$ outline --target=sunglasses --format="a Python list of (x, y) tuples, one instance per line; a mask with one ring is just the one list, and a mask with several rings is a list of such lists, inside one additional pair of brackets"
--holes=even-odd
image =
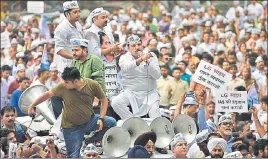
[(99, 155), (97, 154), (86, 154), (87, 157), (91, 157), (95, 158)]

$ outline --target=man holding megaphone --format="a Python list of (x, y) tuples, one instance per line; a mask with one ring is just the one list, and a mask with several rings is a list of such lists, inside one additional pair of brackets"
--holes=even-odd
[[(159, 102), (160, 98), (157, 89), (157, 85), (156, 80), (160, 78), (161, 75), (158, 60), (155, 54), (151, 52), (144, 52), (141, 40), (137, 35), (131, 35), (127, 40), (128, 52), (120, 57), (119, 63), (120, 69), (121, 67), (123, 77), (122, 78), (123, 91), (117, 96), (112, 99), (111, 105), (114, 110), (122, 119), (126, 119), (135, 116), (137, 117), (142, 116), (149, 114), (150, 118), (155, 118), (161, 116), (159, 108)], [(131, 113), (128, 107), (131, 104), (132, 111)]]
[[(73, 158), (79, 158), (80, 152), (82, 145), (83, 138), (85, 133), (90, 131), (94, 131), (98, 132), (91, 138), (92, 141), (97, 142), (101, 141), (104, 134), (109, 128), (116, 125), (116, 120), (110, 117), (105, 116), (107, 109), (108, 101), (100, 85), (96, 81), (86, 78), (82, 78), (78, 69), (74, 67), (66, 67), (62, 73), (62, 77), (63, 81), (59, 83), (52, 89), (48, 91), (35, 100), (29, 107), (28, 112), (29, 115), (35, 115), (34, 107), (39, 104), (49, 99), (53, 96), (61, 97), (63, 99), (64, 103), (61, 126), (67, 150), (67, 156)], [(94, 114), (93, 105), (92, 105), (94, 97), (97, 97), (101, 103), (100, 114)]]

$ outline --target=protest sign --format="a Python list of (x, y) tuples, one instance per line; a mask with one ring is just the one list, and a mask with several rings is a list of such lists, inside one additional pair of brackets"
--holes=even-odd
[(27, 1), (27, 12), (31, 13), (40, 14), (44, 13), (44, 2), (42, 1)]
[(9, 48), (11, 45), (9, 37), (10, 36), (6, 33), (1, 33), (1, 48)]
[(216, 66), (202, 60), (201, 60), (195, 73), (192, 80), (203, 85), (214, 90), (224, 90), (226, 87), (227, 83), (231, 80), (232, 76), (232, 75), (220, 68)]
[(216, 112), (236, 112), (240, 113), (244, 112), (248, 112), (248, 108), (247, 93), (246, 91), (223, 91), (216, 94)]
[(232, 152), (228, 154), (225, 156), (223, 157), (226, 158), (243, 158), (243, 157), (240, 151), (234, 151), (236, 152)]

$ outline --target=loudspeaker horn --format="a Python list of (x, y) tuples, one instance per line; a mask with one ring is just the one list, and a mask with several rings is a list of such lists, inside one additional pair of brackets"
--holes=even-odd
[(129, 133), (131, 138), (131, 147), (135, 146), (134, 145), (135, 140), (139, 137), (142, 133), (150, 131), (149, 125), (148, 125), (146, 121), (139, 117), (132, 117), (126, 120), (125, 121), (122, 125), (122, 128), (126, 129)]
[(120, 157), (127, 153), (128, 150), (130, 146), (131, 142), (130, 136), (129, 132), (121, 127), (113, 127), (109, 129), (108, 129), (104, 135), (102, 141), (103, 150), (105, 153), (106, 154), (111, 157)]
[(157, 139), (154, 147), (163, 148), (169, 145), (174, 136), (175, 136), (174, 131), (172, 128), (171, 122), (166, 118), (164, 117), (157, 117), (151, 122), (150, 127), (153, 132), (156, 133)]
[[(19, 100), (19, 104), (18, 102), (20, 108), (23, 113), (28, 114), (28, 108), (32, 102), (49, 90), (46, 86), (42, 85), (35, 85), (26, 89), (22, 94)], [(36, 106), (36, 112), (40, 114), (46, 119), (49, 124), (53, 125), (56, 121), (54, 114), (48, 106), (49, 106), (49, 100), (48, 100), (46, 101), (45, 101)]]
[(174, 131), (175, 134), (180, 133), (182, 133), (184, 136), (187, 142), (187, 143), (191, 143), (195, 138), (195, 137), (197, 134), (197, 127), (195, 122), (193, 118), (189, 116), (184, 114), (180, 114), (174, 119), (172, 123), (172, 127)]

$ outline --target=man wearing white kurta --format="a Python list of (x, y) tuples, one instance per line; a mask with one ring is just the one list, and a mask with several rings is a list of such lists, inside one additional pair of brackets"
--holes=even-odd
[[(122, 119), (126, 119), (134, 116), (136, 117), (145, 115), (149, 113), (150, 118), (155, 118), (161, 116), (159, 109), (160, 96), (157, 90), (157, 84), (156, 80), (160, 78), (161, 75), (158, 60), (155, 54), (151, 53), (142, 53), (143, 49), (141, 39), (136, 35), (131, 35), (127, 40), (128, 52), (120, 57), (119, 64), (122, 71), (123, 77), (122, 81), (123, 85), (123, 91), (117, 96), (112, 99), (111, 105), (114, 110)], [(128, 106), (131, 105), (132, 113), (130, 111)]]
[(73, 58), (71, 45), (70, 40), (71, 39), (75, 38), (82, 39), (83, 35), (82, 28), (81, 24), (77, 21), (80, 19), (80, 10), (77, 1), (68, 1), (63, 3), (64, 13), (64, 14), (66, 18), (59, 24), (55, 30), (55, 49), (54, 62), (59, 66), (58, 69), (59, 73), (62, 73), (65, 67), (70, 66), (71, 62)]
[[(90, 14), (90, 20), (88, 24), (86, 24), (90, 26), (90, 28), (84, 31), (84, 38), (88, 40), (89, 40), (88, 52), (91, 54), (93, 54), (101, 58), (104, 58), (105, 55), (112, 52), (117, 53), (122, 51), (121, 47), (119, 47), (119, 44), (114, 44), (114, 39), (111, 29), (107, 28), (108, 17), (107, 16), (107, 11), (102, 8), (95, 8)], [(99, 32), (104, 32), (108, 37), (111, 44), (111, 47), (105, 49), (101, 49), (100, 42)]]

